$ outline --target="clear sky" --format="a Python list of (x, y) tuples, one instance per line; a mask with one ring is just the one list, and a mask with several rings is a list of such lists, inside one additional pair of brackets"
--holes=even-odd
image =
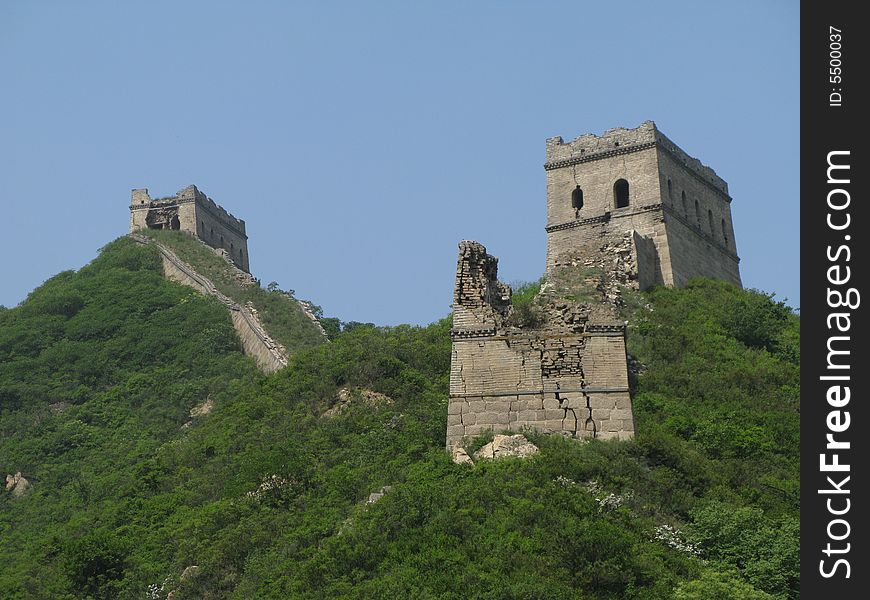
[(153, 197), (171, 195), (191, 182), (247, 224), (251, 270), (265, 284), (273, 280), (324, 307), (326, 315), (381, 324), (427, 323), (449, 313), (459, 240), (476, 239), (498, 258), (502, 281), (534, 280), (543, 273), (545, 254), (545, 138), (560, 135), (566, 139), (652, 120), (675, 142), (728, 181), (743, 285), (769, 291), (799, 307), (799, 2), (784, 0), (590, 2), (518, 1), (339, 2), (197, 1), (100, 2), (83, 0), (0, 3), (0, 253), (0, 305), (13, 306), (50, 275), (87, 264), (101, 246), (128, 231), (130, 188), (148, 187)]

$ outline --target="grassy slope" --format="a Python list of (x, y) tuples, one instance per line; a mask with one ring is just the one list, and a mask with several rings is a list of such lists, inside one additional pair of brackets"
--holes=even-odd
[(319, 330), (303, 312), (298, 304), (279, 291), (271, 292), (255, 285), (246, 287), (239, 285), (232, 276), (232, 271), (226, 262), (205, 245), (192, 236), (184, 232), (156, 230), (143, 230), (142, 233), (160, 241), (168, 246), (183, 260), (194, 267), (199, 273), (209, 278), (219, 290), (240, 304), (244, 304), (249, 301), (253, 303), (269, 335), (282, 344), (290, 354), (325, 341)]
[[(724, 589), (745, 598), (797, 598), (797, 433), (798, 319), (764, 296), (707, 281), (683, 290), (654, 290), (647, 298), (654, 310), (635, 315), (629, 347), (647, 369), (636, 379), (637, 439), (631, 442), (582, 444), (552, 437), (534, 436), (542, 451), (536, 458), (467, 466), (452, 465), (442, 451), (450, 351), (449, 319), (424, 327), (356, 328), (333, 341), (295, 354), (288, 369), (262, 378), (228, 340), (227, 323), (214, 303), (158, 278), (153, 249), (131, 248), (122, 239), (93, 264), (89, 291), (84, 273), (60, 275), (35, 292), (21, 307), (0, 313), (0, 469), (34, 477), (34, 492), (22, 501), (0, 496), (0, 586), (11, 598), (50, 597), (142, 597), (151, 585), (178, 590), (175, 598), (672, 598), (713, 598)], [(79, 348), (82, 369), (105, 348), (132, 348), (85, 381), (44, 366), (75, 340), (78, 327), (89, 328), (95, 345)], [(395, 403), (377, 408), (356, 406), (329, 420), (318, 417), (345, 385), (365, 386), (390, 395)], [(181, 432), (187, 409), (210, 394), (216, 401), (215, 412)], [(177, 331), (215, 331), (207, 340), (164, 337), (167, 319)], [(62, 397), (77, 405), (60, 415), (51, 415), (44, 404)], [(394, 486), (379, 502), (365, 505), (367, 495), (385, 485)], [(655, 538), (662, 524), (682, 531), (669, 542)], [(191, 563), (201, 566), (197, 575), (179, 583), (179, 573)], [(698, 543), (706, 563), (675, 545)], [(278, 485), (249, 496), (275, 474)]]

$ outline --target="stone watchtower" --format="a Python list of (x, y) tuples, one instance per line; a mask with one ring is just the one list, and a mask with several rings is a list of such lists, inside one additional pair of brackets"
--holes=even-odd
[(722, 279), (741, 286), (727, 183), (711, 169), (688, 155), (657, 129), (653, 122), (647, 121), (635, 129), (614, 128), (601, 136), (587, 134), (565, 143), (560, 136), (548, 139), (545, 169), (547, 177), (547, 274), (559, 265), (571, 263), (577, 257), (596, 253), (605, 244), (614, 243), (628, 232), (634, 232), (633, 251), (638, 286), (643, 290), (653, 284), (683, 285), (692, 277), (701, 276)]
[(250, 272), (246, 230), (244, 221), (233, 216), (194, 186), (190, 185), (169, 197), (154, 199), (150, 197), (147, 189), (132, 189), (130, 232), (142, 229), (164, 229), (185, 231), (195, 236), (212, 248), (224, 250), (235, 265), (246, 272)]
[(520, 430), (527, 428), (579, 438), (626, 439), (635, 435), (625, 344), (625, 325), (618, 313), (624, 288), (643, 289), (656, 284), (683, 286), (691, 277), (704, 276), (741, 284), (726, 183), (709, 168), (689, 156), (656, 129), (651, 121), (633, 129), (613, 129), (600, 136), (588, 134), (566, 143), (559, 137), (547, 139), (547, 236), (546, 280), (533, 304), (537, 319), (516, 319), (523, 314), (512, 306), (510, 287), (497, 280), (497, 259), (476, 241), (460, 242), (453, 307), (452, 353), (446, 441), (449, 448), (486, 431)]

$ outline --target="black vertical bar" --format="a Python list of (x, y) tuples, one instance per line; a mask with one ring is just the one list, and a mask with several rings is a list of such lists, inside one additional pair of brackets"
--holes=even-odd
[(867, 154), (862, 137), (869, 107), (865, 87), (868, 26), (859, 13), (864, 4), (841, 2), (804, 2), (801, 8), (801, 315), (802, 325), (801, 408), (801, 597), (838, 599), (867, 598), (870, 593), (867, 518), (870, 475), (866, 467), (870, 432), (867, 385), (870, 370), (862, 361), (867, 332), (864, 301), (870, 260), (866, 259), (870, 224), (867, 214)]

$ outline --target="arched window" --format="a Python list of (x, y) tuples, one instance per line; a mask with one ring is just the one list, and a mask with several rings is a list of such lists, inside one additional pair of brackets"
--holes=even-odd
[(683, 212), (685, 217), (687, 218), (688, 216), (687, 205), (686, 200), (686, 196), (685, 191), (681, 192), (681, 199)]
[(623, 208), (629, 206), (629, 183), (624, 179), (619, 179), (614, 184), (613, 188), (615, 208)]
[(713, 216), (712, 211), (708, 209), (708, 217), (710, 233), (711, 237), (715, 237), (714, 226)]
[(721, 220), (721, 225), (723, 240), (726, 247), (728, 246), (728, 237), (727, 232), (726, 223), (724, 219)]
[(170, 221), (170, 229), (175, 230), (179, 230), (180, 228), (180, 223), (179, 219), (177, 215), (173, 215)]
[(576, 210), (582, 209), (584, 203), (583, 190), (578, 186), (573, 190), (571, 198), (572, 207)]
[(667, 188), (668, 200), (672, 203), (673, 203), (672, 184), (671, 180), (669, 178), (667, 181)]
[(697, 226), (700, 227), (700, 216), (699, 203), (697, 199), (694, 202), (696, 221)]

